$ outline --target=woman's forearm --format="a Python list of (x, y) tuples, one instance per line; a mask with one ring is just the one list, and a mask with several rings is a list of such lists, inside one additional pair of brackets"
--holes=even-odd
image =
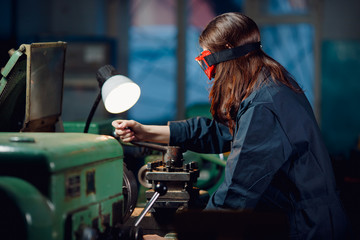
[(147, 141), (161, 143), (167, 144), (169, 143), (170, 135), (170, 130), (169, 126), (163, 125), (143, 125), (144, 135), (144, 140)]

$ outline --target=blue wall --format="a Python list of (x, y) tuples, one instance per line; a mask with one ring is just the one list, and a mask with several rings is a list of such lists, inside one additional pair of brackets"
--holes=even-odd
[(359, 78), (360, 74), (360, 41), (327, 41), (323, 42), (322, 51), (322, 84), (321, 125), (326, 144), (331, 154), (343, 154), (347, 155), (350, 150), (356, 147), (360, 134), (360, 82)]

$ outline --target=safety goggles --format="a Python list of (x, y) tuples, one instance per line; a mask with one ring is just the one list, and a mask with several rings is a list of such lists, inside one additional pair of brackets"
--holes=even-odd
[(206, 61), (205, 57), (211, 55), (212, 53), (210, 51), (206, 50), (202, 52), (201, 53), (198, 57), (195, 58), (195, 59), (199, 64), (202, 69), (205, 73), (209, 80), (215, 76), (215, 65), (213, 65), (209, 66), (208, 62)]
[(261, 42), (253, 42), (236, 47), (228, 49), (223, 50), (218, 52), (212, 53), (208, 50), (203, 51), (200, 55), (195, 58), (195, 59), (199, 64), (201, 68), (202, 68), (209, 80), (215, 76), (215, 68), (216, 64), (227, 61), (235, 59), (245, 55), (255, 50), (257, 50), (261, 48)]

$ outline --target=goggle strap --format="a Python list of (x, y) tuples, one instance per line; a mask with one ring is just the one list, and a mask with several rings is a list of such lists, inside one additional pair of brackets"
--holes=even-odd
[(235, 59), (245, 55), (252, 51), (257, 50), (261, 48), (261, 42), (257, 42), (255, 43), (250, 43), (246, 44), (236, 47), (228, 49), (223, 50), (218, 52), (216, 52), (204, 57), (204, 58), (209, 65), (210, 66), (223, 62)]

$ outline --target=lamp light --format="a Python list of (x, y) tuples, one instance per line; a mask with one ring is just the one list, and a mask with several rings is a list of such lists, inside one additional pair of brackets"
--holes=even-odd
[(120, 113), (125, 111), (131, 108), (138, 100), (140, 96), (140, 87), (135, 83), (128, 78), (122, 75), (116, 75), (108, 79), (104, 84), (102, 88), (102, 97), (104, 104), (106, 110), (111, 113)]
[(92, 119), (96, 109), (101, 99), (102, 99), (106, 110), (111, 113), (119, 113), (124, 112), (131, 108), (138, 100), (140, 96), (141, 91), (139, 86), (127, 77), (118, 74), (113, 66), (109, 65), (105, 65), (98, 70), (96, 77), (100, 87), (100, 91), (96, 99), (90, 112), (84, 129), (84, 133), (87, 133)]

